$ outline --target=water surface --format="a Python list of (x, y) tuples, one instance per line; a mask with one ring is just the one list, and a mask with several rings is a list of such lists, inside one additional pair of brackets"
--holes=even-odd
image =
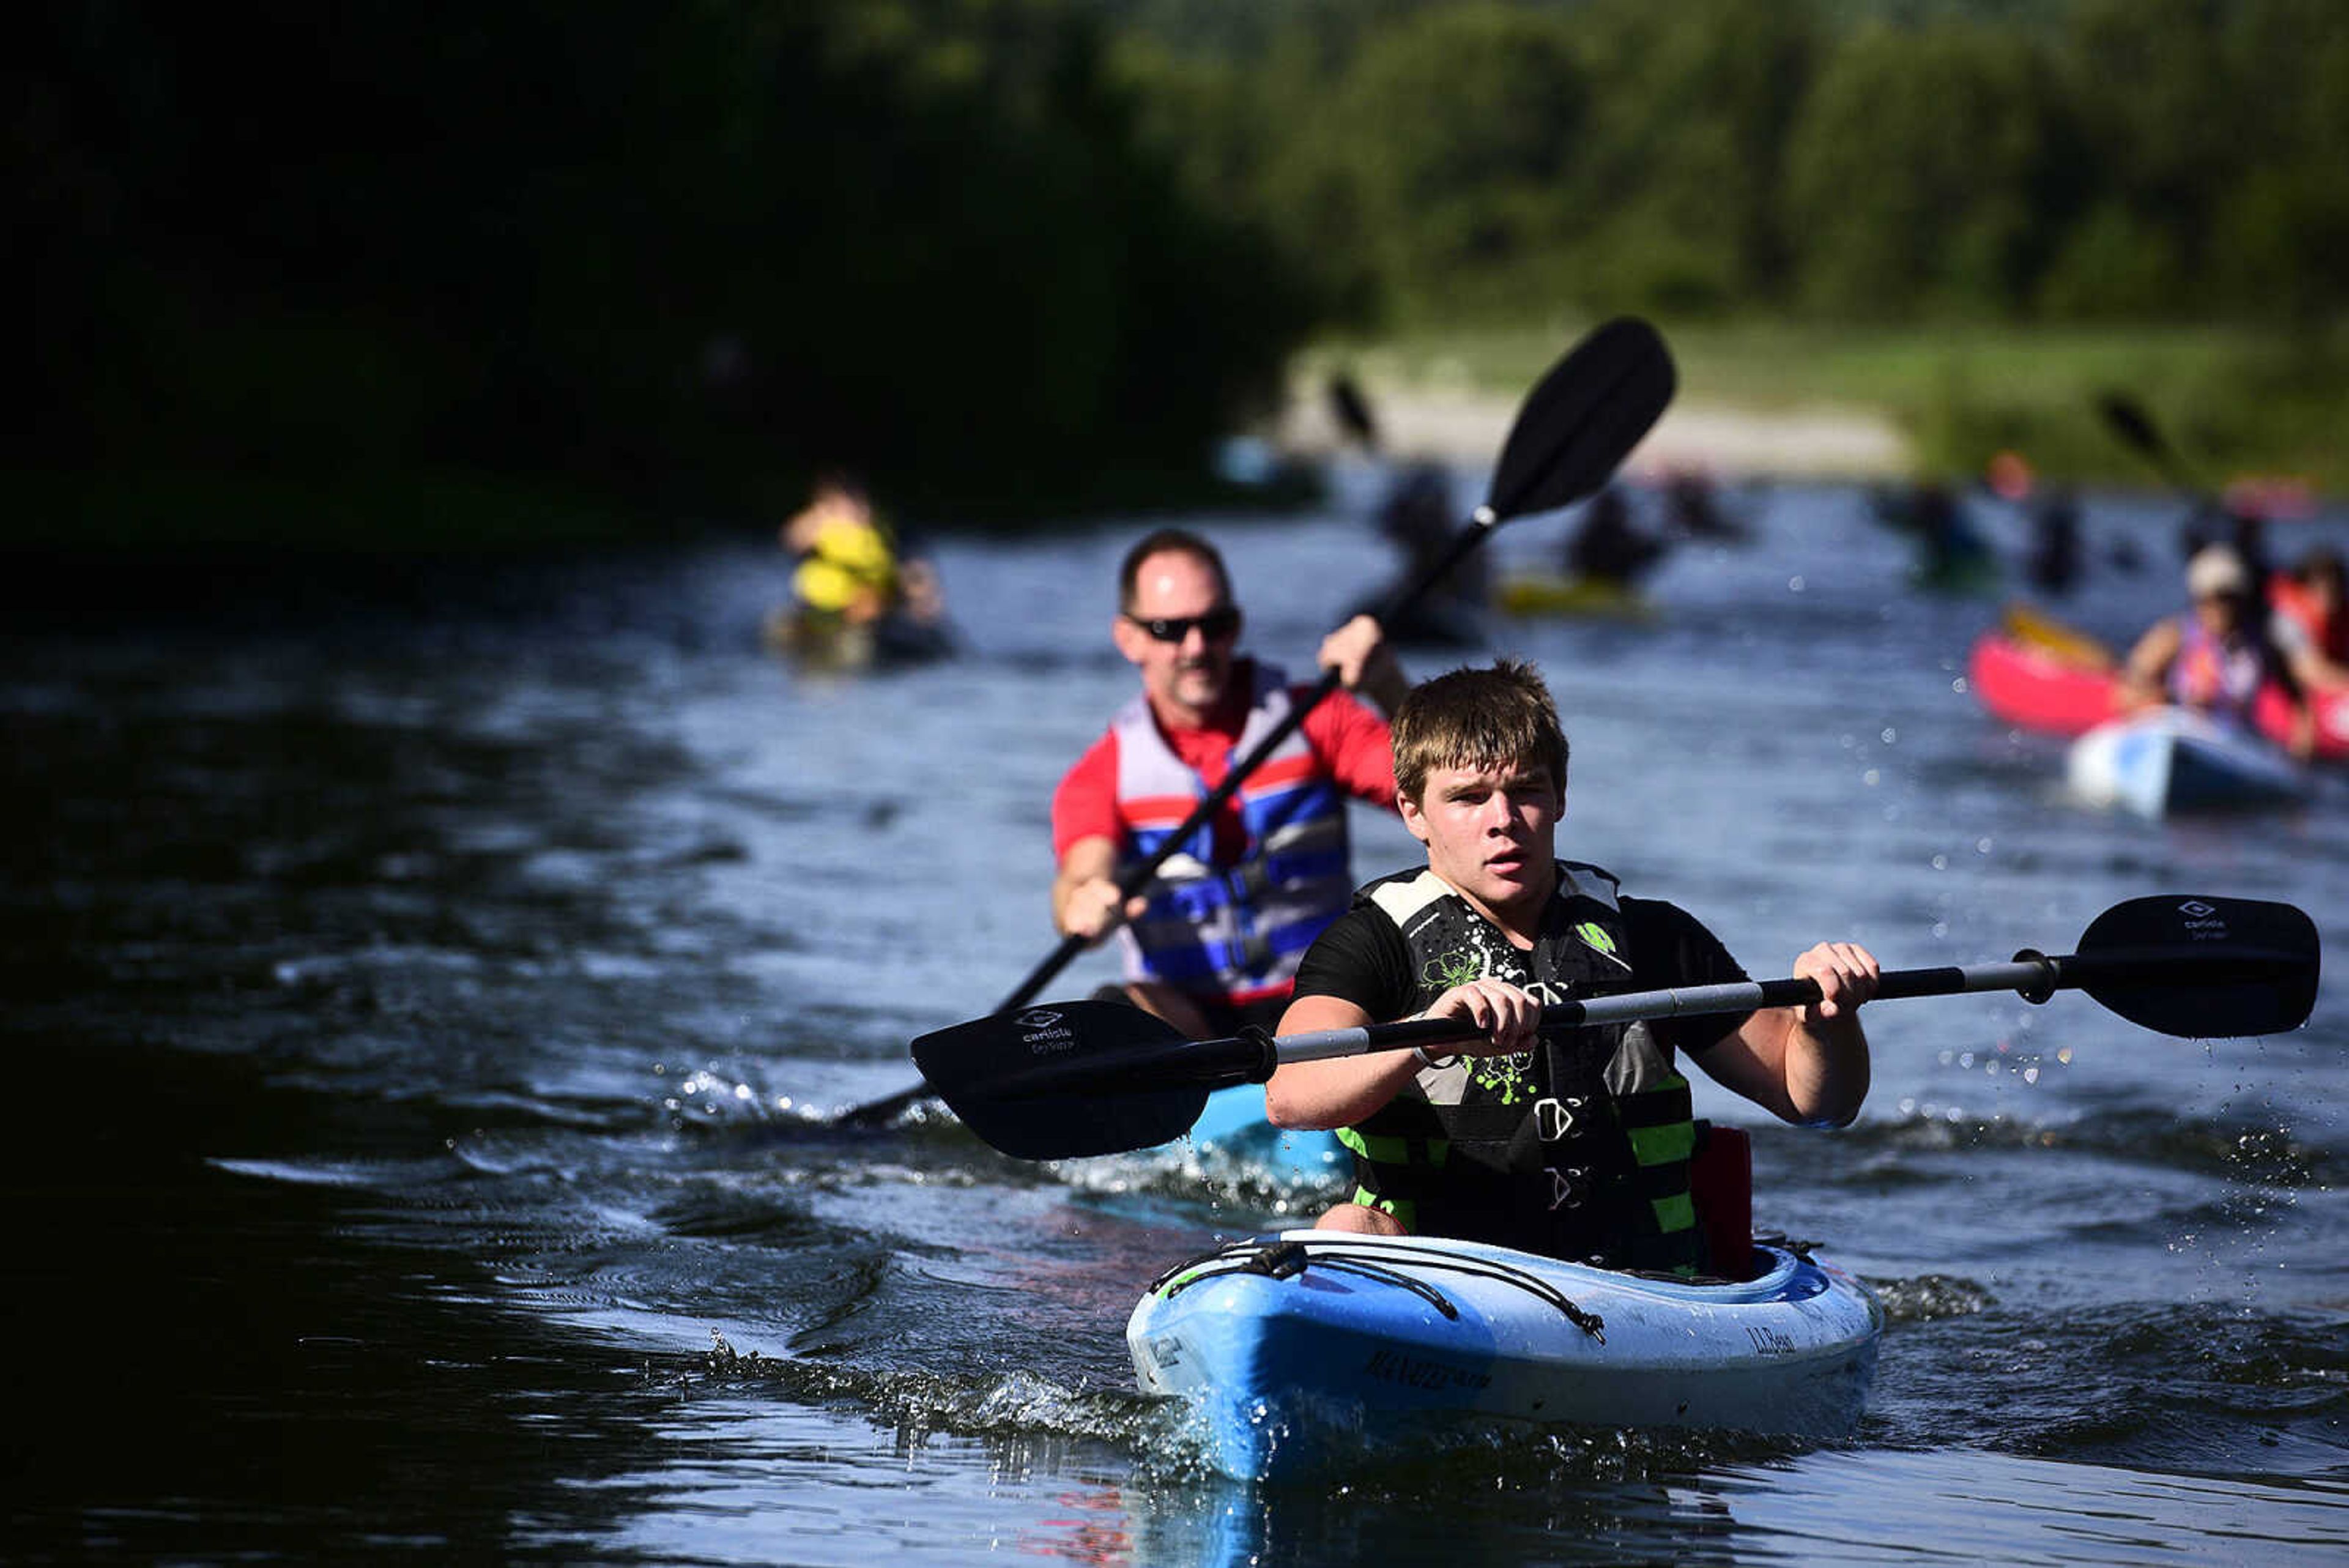
[[(1173, 1412), (1135, 1394), (1120, 1332), (1141, 1285), (1172, 1261), (1315, 1209), (1330, 1195), (1173, 1149), (1046, 1168), (1003, 1159), (936, 1115), (877, 1137), (838, 1136), (810, 1118), (905, 1087), (911, 1035), (988, 1011), (1048, 949), (1049, 790), (1133, 685), (1106, 637), (1112, 572), (1139, 522), (1016, 543), (947, 539), (941, 559), (969, 657), (866, 680), (807, 678), (760, 651), (756, 627), (784, 581), (769, 550), (722, 545), (429, 581), (394, 597), (356, 584), (217, 613), (30, 631), (4, 647), (6, 1027), (19, 1107), (10, 1145), (11, 1556), (28, 1561), (394, 1555), (818, 1564), (1040, 1556), (1091, 1562), (2340, 1562), (2349, 1547), (2349, 1219), (2341, 1197), (2349, 1012), (2329, 980), (2310, 1028), (2280, 1039), (2194, 1043), (2141, 1032), (2078, 995), (1917, 1000), (1871, 1009), (1877, 1085), (1860, 1125), (1836, 1136), (1764, 1127), (1704, 1085), (1699, 1108), (1754, 1129), (1760, 1223), (1816, 1241), (1882, 1292), (1893, 1319), (1868, 1422), (1840, 1448), (1561, 1429), (1311, 1491), (1237, 1488), (1203, 1475)], [(1495, 622), (1492, 644), (1542, 664), (1575, 745), (1564, 847), (1698, 912), (1760, 976), (1823, 937), (1857, 937), (1901, 968), (2065, 950), (2107, 904), (2154, 892), (2208, 892), (2295, 902), (2339, 944), (2349, 826), (2340, 779), (2292, 814), (2157, 824), (2082, 811), (2060, 796), (2061, 745), (1992, 724), (1963, 688), (1964, 651), (1998, 604), (1915, 594), (1906, 550), (1848, 490), (1793, 487), (1756, 497), (1761, 545), (1678, 553), (1653, 582), (1657, 623)], [(1359, 472), (1326, 515), (1219, 522), (1262, 653), (1292, 661), (1385, 571)], [(2172, 514), (2147, 501), (2105, 497), (2089, 513), (2095, 542), (2137, 539), (2155, 570), (2099, 573), (2064, 613), (2114, 636), (2169, 607)], [(1493, 543), (1505, 569), (1547, 564), (1566, 522), (1517, 523)], [(1361, 876), (1414, 858), (1397, 823), (1357, 815)], [(1112, 971), (1089, 954), (1048, 992), (1081, 996)], [(2345, 533), (2338, 518), (2277, 532), (2279, 550)]]

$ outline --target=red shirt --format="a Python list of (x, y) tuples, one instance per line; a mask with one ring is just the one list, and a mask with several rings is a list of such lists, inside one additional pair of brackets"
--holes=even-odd
[[(1339, 690), (1308, 711), (1299, 728), (1326, 774), (1355, 797), (1392, 811), (1395, 794), (1388, 722), (1350, 693)], [(1081, 838), (1099, 836), (1123, 842), (1124, 830), (1116, 805), (1117, 742), (1113, 732), (1105, 732), (1062, 777), (1052, 801), (1052, 830), (1056, 859)], [(1224, 779), (1246, 721), (1248, 681), (1244, 670), (1235, 670), (1231, 699), (1200, 729), (1159, 730), (1178, 758), (1212, 790)], [(1226, 802), (1214, 820), (1216, 858), (1228, 862), (1237, 858), (1247, 841), (1237, 800)], [(1292, 701), (1304, 701), (1315, 687), (1291, 686)]]

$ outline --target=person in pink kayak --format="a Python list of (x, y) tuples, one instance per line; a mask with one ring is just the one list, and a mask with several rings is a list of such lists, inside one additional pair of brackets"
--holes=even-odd
[(2204, 545), (2188, 562), (2186, 582), (2191, 606), (2188, 613), (2163, 618), (2142, 635), (2122, 664), (2120, 691), (2124, 701), (2134, 708), (2172, 703), (2257, 733), (2256, 711), (2262, 692), (2271, 688), (2282, 691), (2292, 703), (2292, 720), (2286, 743), (2291, 753), (2304, 760), (2315, 754), (2316, 721), (2293, 663), (2270, 633), (2265, 599), (2240, 554), (2229, 545)]
[(2291, 569), (2271, 575), (2267, 594), (2274, 613), (2270, 624), (2278, 642), (2303, 683), (2313, 690), (2349, 691), (2349, 580), (2341, 553), (2328, 545), (2311, 548)]

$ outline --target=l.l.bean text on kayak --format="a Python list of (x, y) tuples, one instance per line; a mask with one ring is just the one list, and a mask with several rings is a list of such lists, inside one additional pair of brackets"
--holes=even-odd
[(1767, 1356), (1791, 1355), (1797, 1353), (1798, 1347), (1792, 1337), (1775, 1329), (1764, 1325), (1747, 1324), (1744, 1330), (1757, 1354)]
[(1428, 1359), (1410, 1356), (1392, 1350), (1375, 1350), (1362, 1368), (1365, 1376), (1413, 1387), (1433, 1390), (1467, 1389), (1479, 1390), (1488, 1387), (1492, 1381), (1490, 1374)]

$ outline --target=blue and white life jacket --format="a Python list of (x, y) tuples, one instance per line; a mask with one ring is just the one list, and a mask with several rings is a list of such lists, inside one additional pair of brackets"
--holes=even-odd
[[(1157, 980), (1195, 994), (1218, 996), (1237, 1005), (1286, 993), (1305, 949), (1347, 908), (1351, 893), (1344, 793), (1299, 729), (1284, 739), (1235, 795), (1246, 839), (1236, 862), (1216, 857), (1213, 821), (1202, 826), (1165, 860), (1147, 890), (1148, 909), (1122, 930), (1129, 980)], [(1127, 865), (1152, 857), (1210, 791), (1205, 782), (1178, 758), (1159, 732), (1146, 698), (1137, 696), (1111, 721), (1117, 743), (1117, 804)], [(1245, 756), (1289, 714), (1292, 700), (1281, 670), (1255, 663), (1250, 710), (1230, 759)]]
[(2192, 616), (2186, 618), (2179, 649), (2169, 671), (2168, 687), (2172, 701), (2249, 730), (2260, 691), (2271, 678), (2270, 663), (2256, 639), (2238, 633), (2222, 639), (2213, 636)]

